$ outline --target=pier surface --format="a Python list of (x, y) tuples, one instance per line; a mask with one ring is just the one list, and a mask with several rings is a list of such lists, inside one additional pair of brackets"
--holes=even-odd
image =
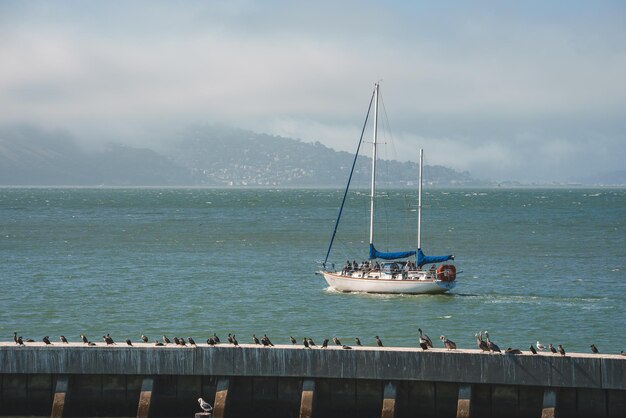
[(78, 343), (46, 345), (42, 343), (29, 343), (22, 347), (9, 343), (0, 343), (0, 415), (26, 414), (49, 416), (191, 416), (200, 411), (196, 400), (201, 396), (215, 406), (214, 417), (265, 416), (360, 416), (393, 417), (416, 416), (451, 417), (496, 416), (551, 416), (626, 417), (626, 357), (620, 355), (529, 353), (515, 355), (482, 353), (478, 350), (456, 350), (391, 347), (355, 347), (348, 349), (337, 347), (307, 349), (301, 346), (281, 345), (267, 348), (248, 344), (188, 347), (170, 345), (156, 348), (153, 343), (107, 346), (103, 342), (91, 347)]

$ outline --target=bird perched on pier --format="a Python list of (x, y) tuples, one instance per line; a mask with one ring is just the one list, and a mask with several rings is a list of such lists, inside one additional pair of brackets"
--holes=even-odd
[(83, 334), (80, 334), (80, 338), (81, 338), (84, 344), (88, 344), (89, 342), (88, 338)]
[(541, 351), (545, 351), (546, 349), (545, 345), (544, 345), (538, 341), (537, 340), (536, 345), (537, 350)]
[(23, 340), (21, 336), (17, 337), (16, 336), (15, 343), (18, 344), (20, 346), (24, 346), (24, 344)]
[(549, 346), (549, 350), (554, 354), (558, 353), (557, 352), (557, 351), (554, 347), (552, 343), (550, 343)]
[(312, 347), (316, 346), (316, 345), (312, 339), (313, 338), (308, 338), (308, 343), (310, 347)]
[(353, 348), (347, 345), (343, 345), (342, 348), (345, 349), (351, 349)]
[(129, 346), (133, 346), (132, 343), (132, 341), (130, 339), (126, 339), (126, 344)]
[(210, 346), (214, 346), (216, 344), (214, 339), (213, 337), (209, 337), (207, 340), (207, 344)]
[(421, 328), (418, 328), (418, 330), (420, 335), (419, 337), (420, 345), (421, 347), (422, 343), (426, 344), (428, 347), (429, 348), (433, 348), (433, 344), (431, 339), (427, 335), (422, 332)]
[(231, 344), (233, 343), (233, 338), (231, 333), (229, 333), (227, 337), (227, 341)]
[(259, 340), (255, 335), (254, 333), (253, 335), (253, 342), (255, 345), (259, 345), (261, 344)]
[(210, 412), (213, 410), (212, 406), (201, 398), (198, 398), (198, 402), (200, 406), (201, 409), (206, 412)]
[(60, 341), (64, 344), (68, 344), (68, 341), (66, 337), (62, 335), (60, 337)]
[(290, 340), (292, 345), (296, 345), (297, 343), (296, 339), (294, 337), (290, 336)]
[(190, 345), (198, 347), (197, 346), (197, 345), (195, 341), (192, 337), (188, 337), (188, 341)]
[(164, 344), (166, 345), (171, 343), (170, 339), (165, 335), (163, 335), (162, 338)]
[(442, 336), (441, 334), (440, 339), (448, 350), (453, 350), (457, 348), (456, 343), (450, 340), (443, 335)]
[(88, 341), (87, 345), (90, 346), (96, 346), (96, 343), (92, 342), (93, 341)]
[(519, 355), (522, 354), (521, 350), (514, 348), (510, 348), (510, 347), (505, 350), (505, 354), (515, 355)]
[(531, 344), (529, 347), (530, 350), (533, 355), (537, 354), (537, 352), (534, 346)]
[(186, 342), (185, 342), (184, 338), (180, 338), (179, 341), (179, 345), (184, 346), (186, 346)]
[(490, 352), (490, 350), (488, 344), (482, 338), (482, 332), (478, 332), (480, 333), (476, 333), (475, 336), (477, 343), (478, 348), (479, 348), (484, 352)]
[(336, 345), (342, 345), (340, 341), (337, 337), (333, 337), (333, 343)]
[(234, 346), (238, 346), (239, 345), (237, 340), (235, 336), (235, 334), (233, 334), (232, 337), (232, 343)]
[(215, 343), (215, 344), (219, 344), (220, 343), (220, 339), (219, 338), (216, 334), (215, 332), (213, 335), (213, 339)]
[(18, 344), (18, 339), (17, 332), (14, 332), (13, 341), (14, 339), (15, 344)]
[(357, 346), (362, 346), (361, 341), (358, 337), (355, 337), (355, 342)]
[(263, 338), (261, 340), (262, 343), (265, 347), (270, 346), (274, 346), (274, 345), (266, 334), (264, 334)]
[(108, 346), (109, 345), (115, 345), (115, 344), (112, 338), (108, 333), (107, 335), (102, 337)]
[(43, 342), (47, 345), (52, 345), (52, 344), (49, 339), (49, 336), (44, 336), (42, 339)]
[(147, 336), (142, 334), (140, 338), (141, 338), (141, 339), (144, 343), (148, 343), (149, 340)]
[(488, 331), (485, 331), (485, 335), (487, 339), (487, 345), (491, 352), (496, 352), (501, 353), (499, 346), (491, 341), (489, 336)]
[(322, 345), (321, 349), (322, 348), (327, 348), (329, 340), (330, 339), (324, 339)]
[(180, 340), (179, 338), (175, 336), (174, 338), (173, 336), (173, 341), (175, 345), (180, 345)]
[(594, 354), (598, 354), (599, 352), (598, 348), (594, 345), (596, 344), (591, 344), (590, 346), (591, 350)]
[(561, 344), (558, 344), (558, 352), (563, 356), (567, 355), (566, 354), (565, 350), (564, 349)]
[(159, 347), (164, 346), (164, 343), (160, 342), (157, 340), (155, 340), (155, 346)]
[(375, 336), (376, 343), (378, 347), (383, 347), (383, 344), (379, 336)]
[(307, 348), (311, 349), (311, 348), (306, 337), (304, 338), (303, 339), (303, 344), (305, 348)]

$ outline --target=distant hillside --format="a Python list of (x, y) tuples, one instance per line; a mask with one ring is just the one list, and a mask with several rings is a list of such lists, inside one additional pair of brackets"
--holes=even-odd
[[(319, 143), (308, 143), (297, 140), (226, 127), (206, 126), (192, 129), (185, 133), (183, 140), (172, 151), (172, 156), (179, 165), (192, 168), (194, 182), (215, 186), (247, 186), (288, 187), (304, 186), (323, 187), (344, 187), (354, 156), (346, 152), (338, 152)], [(386, 169), (378, 171), (380, 180), (392, 186), (401, 187), (416, 182), (418, 167), (417, 163), (390, 161), (384, 163)], [(435, 185), (448, 186), (459, 186), (485, 184), (475, 180), (466, 172), (462, 173), (440, 166), (427, 166), (425, 170), (425, 181)], [(356, 165), (356, 175), (370, 176), (371, 170), (371, 158), (361, 158), (361, 164)], [(385, 178), (385, 173), (393, 173), (393, 178)]]
[[(99, 185), (122, 186), (227, 186), (260, 187), (344, 187), (353, 156), (345, 152), (337, 152), (319, 143), (310, 143), (232, 128), (209, 126), (192, 128), (185, 132), (179, 142), (171, 144), (165, 155), (149, 149), (112, 144), (97, 152), (87, 152), (78, 146), (75, 140), (68, 134), (41, 130), (33, 127), (19, 126), (0, 129), (0, 185), (73, 185), (82, 186)], [(425, 181), (435, 185), (448, 186), (485, 185), (473, 179), (467, 172), (461, 173), (441, 166), (425, 166)], [(380, 178), (392, 186), (404, 186), (416, 182), (417, 164), (385, 161), (386, 169), (380, 171)], [(366, 157), (357, 166), (357, 175), (367, 176), (371, 167)], [(393, 180), (384, 178), (386, 173), (393, 173)]]

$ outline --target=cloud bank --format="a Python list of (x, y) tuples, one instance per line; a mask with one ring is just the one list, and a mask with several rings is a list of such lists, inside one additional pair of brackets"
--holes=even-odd
[(252, 130), (320, 142), (339, 150), (354, 150), (375, 81), (382, 79), (382, 93), (392, 135), (391, 157), (416, 160), (418, 147), (426, 150), (427, 162), (470, 171), (473, 176), (497, 180), (564, 181), (590, 173), (622, 169), (626, 160), (626, 83), (622, 82), (626, 69), (626, 5), (622, 2), (546, 2), (458, 4), (454, 2), (307, 2), (255, 1), (211, 2), (33, 2), (5, 1), (0, 8), (0, 124), (29, 123), (72, 131), (83, 141), (113, 140), (146, 144), (193, 123), (223, 123)]

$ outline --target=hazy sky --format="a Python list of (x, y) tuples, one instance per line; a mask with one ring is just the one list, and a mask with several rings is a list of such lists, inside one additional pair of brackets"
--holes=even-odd
[(381, 89), (393, 141), (391, 157), (416, 160), (418, 148), (424, 147), (428, 162), (468, 171), (475, 177), (499, 180), (562, 180), (626, 168), (626, 1), (517, 1), (513, 2), (389, 1), (131, 1), (0, 1), (0, 124), (30, 123), (49, 129), (66, 129), (85, 141), (116, 140), (133, 144), (149, 144), (156, 137), (173, 135), (192, 123), (219, 123), (261, 132), (321, 142), (338, 150), (354, 151), (375, 80), (383, 79)]

